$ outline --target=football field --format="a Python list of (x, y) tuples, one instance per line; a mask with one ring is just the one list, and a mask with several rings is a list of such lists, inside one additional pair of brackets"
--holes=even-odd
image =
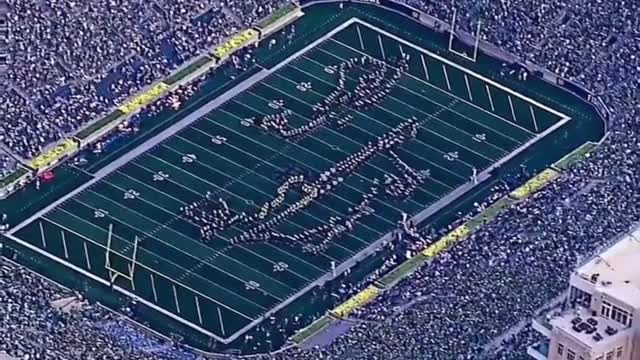
[[(113, 284), (115, 290), (138, 299), (146, 305), (226, 344), (314, 287), (334, 276), (334, 266), (340, 271), (370, 253), (406, 213), (420, 220), (439, 210), (475, 186), (470, 180), (476, 172), (481, 182), (491, 171), (567, 122), (570, 118), (465, 68), (358, 19), (351, 19), (273, 68), (263, 69), (235, 93), (214, 104), (206, 114), (181, 123), (172, 134), (162, 133), (149, 140), (147, 147), (97, 172), (90, 182), (8, 231), (9, 236), (100, 282)], [(302, 136), (286, 138), (255, 126), (256, 120), (288, 110), (290, 128), (299, 128), (313, 121), (315, 107), (337, 89), (339, 64), (359, 59), (342, 79), (351, 90), (372, 70), (364, 65), (363, 56), (385, 62), (388, 73), (394, 72), (398, 59), (408, 55), (408, 68), (381, 102), (365, 109), (350, 107), (344, 112), (344, 125), (324, 124)], [(276, 225), (277, 232), (291, 236), (295, 241), (235, 242), (247, 229), (237, 224), (216, 233), (212, 240), (203, 241), (199, 226), (183, 214), (183, 208), (206, 197), (223, 199), (234, 213), (254, 214), (281, 195), (281, 204), (272, 207), (275, 214), (302, 203), (300, 211), (283, 217)], [(377, 193), (368, 205), (374, 212), (363, 215), (352, 229), (335, 237), (324, 251), (314, 254), (303, 250), (304, 241), (294, 235), (329, 224), (331, 218), (347, 218), (386, 175), (402, 176), (404, 170), (429, 174), (408, 197), (400, 198)], [(281, 190), (289, 177), (304, 174), (308, 184), (346, 159), (398, 130), (409, 118), (418, 123), (418, 133), (391, 150), (378, 152), (344, 176), (344, 181), (306, 203), (306, 192), (300, 188)]]

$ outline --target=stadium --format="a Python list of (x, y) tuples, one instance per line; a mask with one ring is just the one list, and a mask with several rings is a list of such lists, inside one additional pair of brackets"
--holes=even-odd
[[(628, 23), (639, 10), (629, 3), (607, 8), (612, 23), (584, 20), (602, 4), (580, 5), (513, 3), (508, 8), (487, 4), (374, 1), (205, 3), (168, 1), (124, 3), (119, 11), (112, 3), (31, 5), (20, 1), (3, 3), (0, 52), (4, 104), (2, 114), (2, 290), (7, 328), (15, 329), (0, 346), (0, 353), (11, 357), (141, 359), (251, 358), (258, 359), (526, 359), (529, 346), (543, 342), (528, 323), (563, 298), (570, 272), (636, 224), (635, 195), (635, 79), (637, 28)], [(43, 29), (48, 21), (56, 33), (85, 29), (77, 39), (62, 36), (58, 47)], [(590, 25), (601, 30), (586, 35)]]

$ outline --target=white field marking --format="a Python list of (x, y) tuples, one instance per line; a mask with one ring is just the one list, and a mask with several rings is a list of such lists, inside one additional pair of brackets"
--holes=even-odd
[(306, 46), (269, 70), (264, 69), (220, 96), (201, 107), (193, 113), (188, 115), (183, 119), (172, 125), (117, 159), (112, 163), (93, 174), (94, 178), (43, 208), (6, 232), (6, 234), (13, 234), (61, 204), (65, 201), (94, 184), (110, 173), (126, 164), (134, 158), (150, 149), (155, 145), (193, 123), (200, 118), (215, 109), (225, 102), (238, 94), (244, 89), (248, 87), (248, 83), (254, 84), (262, 80), (272, 73), (285, 66), (293, 60), (342, 30), (357, 22), (356, 18), (352, 18)]
[[(438, 117), (426, 112), (391, 95), (387, 95), (387, 97), (428, 117), (433, 120), (453, 129), (457, 132), (462, 133), (471, 137), (474, 135), (464, 130), (454, 126), (444, 121)], [(476, 122), (458, 113), (445, 105), (440, 104), (398, 84), (397, 86), (415, 94), (416, 96), (421, 97), (441, 108), (457, 114), (469, 120), (474, 123)], [(477, 124), (486, 128), (494, 133), (519, 143), (520, 142), (491, 128), (478, 123)], [(291, 65), (291, 66), (326, 84), (331, 85), (330, 83), (303, 70)], [(448, 141), (457, 144), (457, 142), (445, 136), (425, 128), (426, 131), (433, 133), (439, 137), (443, 138)], [(508, 153), (508, 151), (499, 147), (489, 142), (486, 144), (503, 153)], [(401, 118), (401, 117), (393, 112), (379, 105), (375, 105), (384, 111), (392, 113), (395, 116)], [(427, 160), (409, 150), (405, 150), (418, 158), (428, 162)], [(309, 58), (304, 58), (321, 66), (325, 66), (323, 64)], [(294, 82), (292, 80), (288, 79), (284, 76), (278, 74), (276, 75), (290, 82)], [(495, 159), (490, 159), (481, 154), (475, 153), (479, 156), (491, 161)], [(318, 49), (337, 58), (342, 59), (322, 49)], [(422, 140), (416, 139), (417, 142), (421, 144), (426, 145)], [(325, 96), (313, 90), (311, 92), (319, 95), (317, 96)], [(374, 119), (377, 122), (384, 126), (389, 127), (385, 124), (381, 123)], [(355, 81), (357, 80), (347, 76), (348, 79)], [(474, 153), (476, 152), (463, 146), (466, 149)], [(298, 101), (305, 102), (299, 99), (298, 99)], [(367, 115), (361, 114), (362, 117)]]
[(66, 238), (64, 231), (61, 230), (61, 236), (63, 244), (63, 247), (65, 259), (68, 259), (69, 257), (67, 245)]
[(535, 100), (525, 96), (486, 77), (471, 71), (464, 67), (441, 56), (419, 46), (405, 40), (395, 35), (357, 18), (353, 18), (348, 21), (349, 23), (356, 22), (404, 44), (421, 52), (448, 65), (463, 71), (468, 74), (496, 87), (537, 106), (560, 117), (564, 120), (570, 119), (570, 117), (558, 111), (538, 102)]
[[(427, 131), (439, 137), (444, 139), (444, 140), (464, 149), (477, 155), (478, 156), (490, 161), (491, 162), (496, 160), (486, 157), (486, 156), (466, 147), (451, 139), (445, 136), (431, 130), (424, 128)], [(379, 105), (374, 105), (378, 108), (400, 119), (405, 119), (398, 114)], [(390, 129), (391, 127), (366, 114), (356, 111), (357, 113), (369, 118), (385, 127)], [(322, 79), (318, 78), (312, 74), (309, 73), (304, 70), (298, 68), (293, 65), (291, 66), (304, 73), (321, 81), (327, 83)], [(318, 49), (338, 59), (345, 60), (338, 56), (334, 54), (323, 49)], [(418, 143), (422, 144), (427, 147), (431, 146), (422, 141), (418, 139), (416, 139)], [(416, 154), (410, 151), (407, 151), (417, 157), (427, 162), (427, 160)], [(276, 90), (286, 94), (286, 92), (273, 87), (269, 85), (266, 85)], [(310, 106), (310, 104), (303, 100), (297, 98), (297, 100), (306, 104)], [(306, 57), (304, 58), (309, 60), (322, 65), (322, 64), (315, 61)], [(353, 125), (351, 125), (363, 131), (368, 131), (365, 129), (363, 129)], [(323, 95), (312, 90), (312, 92), (321, 96)], [(356, 80), (348, 76), (346, 77), (353, 80)], [(398, 100), (401, 104), (405, 104), (402, 101)], [(427, 114), (427, 116), (434, 117), (430, 114)], [(442, 106), (448, 110), (450, 108)], [(466, 164), (464, 161), (459, 161), (465, 164)], [(418, 109), (417, 109), (420, 112), (425, 113)], [(406, 104), (406, 105), (411, 107), (411, 105)], [(279, 75), (282, 78), (286, 78)], [(462, 131), (459, 128), (458, 131)], [(467, 135), (472, 135), (467, 133)], [(469, 164), (468, 165), (474, 167)], [(292, 82), (291, 80), (288, 81)]]
[(220, 324), (222, 334), (224, 335), (222, 336), (226, 336), (225, 333), (225, 329), (221, 311), (219, 307), (216, 307), (217, 309), (218, 316)]
[(485, 88), (487, 93), (490, 105), (492, 112), (495, 112), (495, 108), (491, 92), (489, 87), (488, 84), (485, 84)]
[(466, 87), (468, 92), (469, 100), (472, 101), (473, 101), (473, 98), (468, 78), (466, 74), (464, 74), (464, 76)]
[(382, 56), (383, 60), (386, 60), (386, 57), (384, 48), (382, 40), (380, 35), (378, 33), (378, 40), (381, 51)]
[[(424, 130), (437, 136), (454, 145), (470, 152), (491, 162), (495, 161), (467, 147), (456, 142), (425, 127), (423, 127)], [(414, 139), (420, 144), (444, 155), (445, 155), (445, 152), (418, 139)], [(356, 111), (357, 114), (370, 119), (386, 128), (391, 128), (391, 127), (366, 114)], [(385, 112), (386, 112), (399, 119), (403, 120), (405, 118), (383, 107), (376, 105), (376, 107)], [(411, 151), (404, 150), (419, 158), (424, 161), (439, 167), (438, 165), (434, 164)], [(361, 128), (352, 124), (352, 126), (375, 137), (375, 134), (370, 133), (367, 129)], [(473, 166), (459, 159), (457, 160), (470, 168), (473, 168)], [(298, 100), (310, 106), (312, 105), (302, 100)], [(447, 169), (440, 167), (442, 170), (448, 171)], [(281, 91), (281, 90), (271, 87), (277, 91)], [(304, 72), (310, 76), (314, 75)]]
[[(197, 261), (202, 264), (217, 270), (243, 283), (247, 283), (248, 282), (227, 271), (219, 267), (214, 264), (199, 258), (183, 249), (178, 247), (171, 243), (165, 241), (130, 224), (125, 221), (126, 217), (123, 213), (123, 218), (116, 217), (115, 215), (109, 214), (108, 216), (115, 220), (124, 221), (128, 227), (139, 231), (144, 234), (146, 238), (154, 239)], [(114, 204), (116, 208), (121, 208), (138, 217), (145, 220), (151, 224), (155, 224), (156, 228), (163, 228), (174, 234), (183, 239), (191, 239), (191, 238), (169, 227), (165, 224), (160, 223), (151, 218), (123, 205), (116, 201), (97, 192), (90, 190), (94, 194), (102, 198), (106, 201)], [(158, 206), (141, 198), (139, 198), (148, 204), (168, 213), (173, 214)], [(94, 209), (93, 206), (78, 199), (73, 200), (87, 207)], [(278, 297), (262, 289), (263, 291), (279, 300)], [(123, 189), (116, 185), (110, 185), (121, 190)], [(233, 293), (239, 296), (243, 296), (241, 294)], [(187, 271), (187, 273), (192, 274), (192, 271)], [(154, 254), (153, 252), (147, 250), (147, 252)], [(277, 280), (273, 279), (274, 281), (278, 282)], [(162, 258), (159, 254), (158, 257)]]
[(365, 48), (363, 40), (361, 33), (360, 27), (357, 23), (356, 25), (356, 29), (358, 36), (361, 49), (361, 50), (365, 50)]
[[(535, 135), (535, 133), (527, 129), (512, 121), (506, 119), (502, 117), (497, 114), (489, 112), (483, 108), (462, 98), (451, 92), (441, 89), (441, 88), (423, 80), (409, 73), (405, 73), (405, 76), (416, 80), (427, 85), (428, 86), (456, 99), (463, 103), (467, 104), (480, 111), (491, 115), (492, 116), (524, 131), (531, 135)], [(338, 44), (355, 52), (371, 57), (371, 56), (356, 49), (348, 45), (342, 43), (334, 39), (329, 39)], [(386, 65), (389, 67), (396, 69), (393, 65)], [(567, 117), (562, 120), (567, 120), (571, 118)]]
[(41, 240), (43, 248), (47, 249), (47, 244), (45, 234), (42, 223), (42, 221), (39, 222), (39, 227), (41, 235)]
[(405, 54), (403, 48), (401, 44), (399, 44), (399, 49), (400, 53), (402, 56), (403, 58)]
[[(153, 239), (186, 255), (198, 261), (201, 266), (207, 265), (212, 268), (217, 270), (237, 280), (246, 284), (246, 281), (227, 271), (219, 267), (214, 264), (199, 258), (192, 254), (182, 249), (155, 236), (145, 232), (126, 222), (124, 218), (118, 218), (110, 214), (109, 217), (115, 220), (124, 221), (127, 226), (131, 228), (139, 231), (144, 234), (147, 238)], [(164, 228), (183, 239), (191, 239), (191, 238), (178, 232), (164, 224), (162, 224), (130, 208), (128, 208), (114, 200), (92, 191), (96, 195), (113, 204), (118, 208), (122, 208), (147, 221), (152, 224), (155, 224), (157, 228)], [(73, 200), (85, 206), (93, 209), (93, 206), (78, 199)], [(182, 276), (186, 273), (189, 274), (193, 274), (192, 270), (176, 264), (176, 265), (188, 271), (180, 275)], [(164, 209), (155, 205), (152, 203), (146, 202), (153, 206), (168, 213), (173, 214)], [(263, 289), (260, 290), (280, 300), (279, 298)], [(117, 188), (123, 189), (115, 185), (111, 185)], [(243, 297), (241, 294), (233, 293), (239, 296)], [(153, 253), (151, 251), (146, 252)]]
[(199, 300), (198, 296), (194, 296), (195, 303), (198, 317), (198, 320), (200, 324), (203, 324), (202, 316), (201, 311)]
[(156, 288), (155, 283), (155, 279), (153, 274), (148, 274), (150, 275), (150, 279), (151, 283), (153, 296), (154, 298), (154, 302), (158, 303), (158, 297)]
[[(276, 186), (276, 187), (280, 185), (272, 179), (229, 158), (221, 158), (225, 161), (233, 164), (247, 171), (247, 172), (255, 174), (264, 179), (268, 182)], [(177, 134), (177, 137), (190, 144), (208, 153), (220, 158), (220, 156), (200, 145), (195, 143), (188, 139)], [(226, 145), (232, 147), (236, 150), (256, 159), (261, 162), (269, 164), (277, 168), (277, 167), (269, 162), (241, 149), (236, 147), (231, 144)], [(327, 209), (330, 213), (334, 213), (343, 216), (347, 215), (333, 209), (315, 200), (311, 201), (323, 208)], [(165, 144), (163, 146), (177, 153), (181, 152)], [(314, 215), (309, 213), (307, 214), (321, 222), (325, 222)], [(358, 205), (344, 198), (340, 198), (352, 205)], [(368, 243), (357, 237), (353, 237), (362, 243), (368, 244)], [(245, 185), (246, 183), (240, 179), (236, 179)], [(366, 227), (375, 232), (375, 230), (367, 226)], [(206, 133), (200, 130), (196, 130), (202, 133)]]
[[(451, 171), (432, 162), (409, 150), (405, 150), (405, 151), (422, 160), (456, 176), (464, 180), (464, 178)], [(329, 127), (324, 127), (338, 136), (342, 137), (356, 145), (360, 146), (364, 145), (357, 142), (352, 139), (345, 136), (345, 135), (335, 131)], [(375, 122), (380, 124), (386, 128), (391, 128), (391, 127), (365, 114), (358, 111), (354, 111), (359, 115), (365, 118), (369, 118)], [(370, 135), (375, 138), (377, 136), (368, 130), (352, 124), (353, 127), (361, 131)], [(420, 140), (415, 140), (426, 146), (438, 152), (445, 154), (440, 150), (427, 144), (422, 143)], [(313, 139), (330, 147), (331, 144), (312, 136)], [(287, 93), (266, 83), (264, 85), (282, 93)], [(315, 77), (315, 76), (307, 72), (292, 65), (295, 68), (311, 77)], [(424, 190), (419, 188), (419, 190), (424, 192), (437, 198), (441, 197)], [(369, 164), (373, 167), (383, 172), (387, 172), (385, 170), (380, 168), (377, 165)], [(287, 78), (279, 74), (273, 74), (288, 81), (292, 81)], [(313, 105), (299, 99), (297, 100), (311, 107)], [(297, 115), (304, 119), (311, 120), (292, 110)], [(388, 203), (387, 205), (401, 212), (403, 210), (398, 209)], [(259, 98), (266, 100), (259, 95), (252, 93), (251, 94)], [(412, 199), (408, 199), (413, 203), (422, 206)], [(256, 111), (259, 111), (247, 105), (244, 105)], [(395, 116), (402, 119), (399, 115), (392, 113)], [(313, 89), (311, 93), (317, 93)], [(451, 188), (451, 186), (444, 184), (449, 188)], [(381, 109), (387, 112), (390, 112), (385, 109)], [(431, 178), (435, 181), (439, 182), (438, 180)]]
[[(186, 320), (147, 300), (115, 284), (111, 287), (117, 291), (130, 298), (135, 298), (141, 303), (180, 323), (192, 328), (215, 339), (220, 341), (225, 340), (219, 336)], [(106, 286), (112, 285), (106, 280), (86, 270), (47, 252), (11, 234), (5, 234), (6, 237), (27, 248), (38, 253), (43, 256), (61, 264), (89, 278)], [(85, 252), (86, 250), (86, 242), (85, 244)]]
[(181, 312), (179, 303), (177, 294), (177, 290), (175, 286), (175, 284), (172, 284), (173, 293), (174, 297), (174, 301), (176, 306), (177, 313), (180, 314)]
[[(285, 251), (278, 247), (276, 247), (271, 244), (267, 243), (267, 245), (271, 247), (277, 251), (287, 255), (287, 256), (295, 258), (304, 263), (320, 271), (324, 271), (323, 269), (319, 268), (313, 264), (301, 259), (296, 256)], [(235, 244), (238, 246), (255, 255), (256, 256), (274, 264), (275, 264), (272, 260), (252, 251), (249, 249), (244, 247), (239, 244)], [(189, 187), (182, 184), (169, 179), (171, 181), (178, 186), (186, 190), (191, 192), (196, 195), (201, 196), (200, 194)], [(148, 172), (152, 174), (156, 171), (150, 169), (145, 166), (134, 161), (133, 163), (137, 166)], [(230, 240), (222, 236), (219, 237), (224, 240), (230, 244)], [(305, 280), (306, 278), (299, 274), (292, 272)], [(196, 129), (195, 127), (192, 129)], [(205, 119), (209, 120), (208, 118)]]
[[(471, 122), (492, 132), (519, 144), (522, 142), (508, 135), (504, 134), (493, 128), (478, 122), (471, 118), (458, 112), (452, 108), (448, 107), (433, 100), (411, 89), (397, 83), (397, 86), (437, 106), (453, 113)], [(322, 64), (313, 59), (303, 56), (304, 59), (315, 63), (321, 66), (325, 66)], [(323, 49), (319, 48), (317, 49), (339, 59), (345, 60)], [(433, 87), (442, 92), (448, 96), (452, 95), (437, 87)], [(327, 82), (311, 74), (308, 75), (326, 83)], [(303, 70), (298, 68), (294, 65), (290, 65), (290, 67), (297, 69), (302, 72), (306, 72)], [(404, 102), (392, 96), (390, 97), (404, 104)], [(493, 117), (495, 117), (495, 114), (487, 113)], [(533, 134), (529, 130), (523, 129), (529, 133)], [(285, 79), (282, 75), (274, 74)], [(502, 121), (504, 119), (498, 118), (498, 119)], [(511, 125), (514, 125), (510, 122), (507, 122)], [(438, 120), (442, 122), (439, 118)], [(292, 81), (287, 79), (288, 81)]]
[[(162, 190), (156, 188), (148, 184), (143, 181), (133, 177), (123, 172), (117, 171), (117, 173), (126, 177), (152, 190), (160, 193), (165, 194)], [(247, 269), (256, 272), (258, 271), (233, 257), (221, 252), (214, 250), (215, 253), (232, 261)], [(247, 249), (242, 246), (239, 246), (242, 248), (256, 256), (264, 260), (275, 264), (272, 260), (264, 257)], [(200, 196), (200, 194), (180, 184), (176, 183), (176, 185), (182, 187), (196, 195)], [(141, 165), (135, 164), (146, 172), (153, 174), (153, 171)], [(310, 281), (312, 280), (294, 272), (290, 272), (293, 274), (305, 280)], [(194, 242), (204, 249), (208, 249), (199, 241)], [(286, 287), (290, 287), (285, 284), (280, 282), (276, 279), (270, 278), (274, 281), (277, 282)], [(228, 242), (230, 242), (230, 240), (224, 237), (219, 234), (218, 236)], [(110, 183), (113, 186), (118, 187), (117, 185)], [(175, 136), (181, 137), (179, 134)], [(185, 203), (180, 200), (181, 203), (186, 204)], [(178, 218), (182, 216), (177, 215)], [(206, 135), (210, 136), (210, 134), (206, 134)], [(261, 272), (261, 274), (267, 275)]]
[(452, 90), (448, 74), (445, 64), (442, 64), (442, 68), (444, 73), (446, 84), (449, 91), (451, 91)]
[(510, 95), (508, 95), (508, 100), (511, 112), (513, 119), (513, 120), (517, 122), (517, 120), (514, 107), (513, 104), (512, 99)]
[[(266, 196), (270, 196), (273, 194), (269, 194), (260, 189), (257, 188), (241, 180), (239, 181), (248, 188), (250, 188)], [(209, 169), (213, 172), (220, 172), (215, 169), (210, 165), (200, 161), (199, 164)], [(296, 227), (302, 231), (306, 230), (301, 226), (291, 221), (287, 220), (288, 223)], [(164, 147), (180, 155), (184, 155), (182, 153), (166, 145), (161, 145)], [(364, 244), (368, 244), (369, 243), (358, 237), (350, 236), (354, 239), (358, 240)], [(315, 215), (307, 213), (310, 216), (319, 221), (323, 223), (322, 219), (317, 218)], [(343, 249), (348, 252), (350, 252), (350, 250), (338, 244), (335, 245)], [(233, 162), (231, 162), (239, 166), (243, 166), (234, 162)]]
[[(300, 150), (308, 152), (316, 157), (323, 159), (329, 162), (333, 162), (332, 161), (319, 154), (305, 148), (295, 143), (290, 143), (294, 146), (300, 148)], [(336, 132), (329, 128), (326, 128), (330, 131), (336, 133), (337, 136), (343, 137), (352, 143), (356, 144), (360, 146), (361, 144), (356, 142), (352, 139), (344, 136), (342, 133)], [(230, 128), (228, 128), (221, 123), (215, 123), (211, 118), (206, 118), (210, 121), (214, 122), (216, 125), (224, 127), (228, 130), (233, 132), (241, 136), (245, 136)], [(219, 110), (224, 112), (233, 117), (237, 119), (241, 119), (240, 117), (223, 109)], [(356, 172), (355, 176), (368, 181), (371, 180)], [(448, 189), (452, 190), (452, 187), (435, 179), (433, 180), (440, 183)], [(265, 144), (261, 144), (273, 151), (280, 153), (279, 151)], [(287, 78), (279, 74), (273, 74), (288, 81), (292, 81)], [(359, 192), (361, 191), (348, 184), (345, 184), (349, 187)], [(322, 169), (319, 169), (314, 166), (310, 167), (317, 171), (322, 171)], [(323, 143), (329, 145), (322, 140), (318, 139), (314, 137), (315, 140)], [(382, 171), (383, 170), (371, 163), (371, 166)], [(400, 211), (392, 205), (388, 204), (386, 205)], [(385, 222), (389, 222), (389, 220), (384, 218), (380, 218)], [(281, 153), (284, 157), (291, 158), (287, 155)], [(433, 196), (440, 197), (440, 196), (433, 195)], [(426, 193), (430, 194), (427, 190)], [(295, 114), (299, 116), (299, 114)]]
[(534, 109), (533, 108), (530, 104), (529, 106), (530, 110), (534, 126), (535, 133), (539, 131), (537, 120)]
[[(337, 132), (329, 127), (324, 127), (324, 128), (340, 137), (341, 137), (354, 144), (360, 146), (364, 145), (350, 138), (339, 132)], [(301, 148), (302, 150), (309, 152), (315, 156), (323, 159), (330, 163), (334, 162), (330, 160), (323, 156), (305, 148)], [(266, 83), (262, 85), (264, 85), (273, 89), (277, 91), (288, 95), (294, 97), (287, 93)], [(328, 148), (332, 145), (324, 141), (313, 136), (311, 138), (328, 146)], [(262, 114), (260, 111), (248, 105), (241, 103), (237, 102), (237, 103), (254, 111), (258, 112)], [(262, 96), (249, 92), (251, 95), (263, 100), (267, 101), (268, 99), (262, 97)], [(307, 74), (312, 77), (316, 77), (313, 75), (308, 73), (303, 70), (291, 65), (291, 67), (296, 69)], [(369, 164), (374, 168), (383, 172), (388, 172), (385, 170), (380, 168), (373, 164)], [(291, 80), (279, 74), (273, 74), (287, 81), (291, 81)], [(354, 126), (362, 131), (367, 133), (375, 137), (375, 135), (364, 129)], [(391, 207), (400, 212), (403, 211), (390, 204), (385, 204), (390, 207)], [(354, 175), (367, 180), (371, 180), (357, 173)], [(297, 113), (295, 114), (302, 118), (310, 121), (311, 120)], [(236, 118), (240, 118), (224, 110), (220, 110), (226, 112)], [(415, 154), (410, 151), (406, 151), (417, 157), (421, 157)], [(444, 183), (443, 185), (450, 189), (452, 188)], [(386, 222), (390, 222), (387, 218), (382, 220)], [(295, 146), (298, 147), (301, 147), (295, 143), (291, 143)], [(359, 192), (361, 191), (350, 186), (348, 186)], [(324, 171), (321, 169), (313, 168), (318, 171)], [(295, 98), (299, 101), (303, 102), (305, 101)], [(414, 200), (408, 200), (417, 204)], [(429, 194), (428, 191), (421, 190)], [(314, 90), (310, 90), (313, 94)], [(448, 170), (443, 168), (443, 170), (448, 171)], [(363, 113), (361, 116), (365, 116)], [(276, 151), (275, 149), (272, 150)]]
[[(77, 194), (96, 183), (109, 173), (129, 162), (131, 158), (135, 158), (139, 154), (147, 150), (165, 138), (175, 133), (181, 128), (212, 111), (207, 105), (201, 107), (203, 114), (197, 113), (186, 117), (184, 121), (180, 121), (118, 159), (112, 164), (95, 173), (93, 179), (45, 207), (9, 230), (4, 235), (20, 244), (79, 273), (107, 286), (111, 285), (108, 281), (69, 262), (59, 258), (13, 235), (15, 233)], [(228, 344), (259, 323), (260, 319), (253, 320), (241, 314), (251, 322), (227, 338), (219, 336), (155, 304), (144, 299), (124, 288), (114, 285), (113, 289), (130, 298), (136, 298), (141, 303), (203, 334), (223, 343)], [(254, 81), (280, 69), (300, 55), (356, 22), (354, 17), (334, 29), (269, 70), (262, 71), (251, 78), (247, 82)], [(285, 304), (277, 306), (267, 314), (271, 314), (278, 310), (308, 291), (307, 287), (304, 290), (288, 299)], [(210, 103), (219, 104), (234, 95), (226, 95), (234, 92), (236, 88)], [(204, 298), (210, 299), (207, 295), (199, 294)]]
[[(261, 173), (247, 167), (228, 158), (223, 158), (224, 161), (229, 162), (250, 172), (256, 174), (270, 183), (274, 185), (279, 186), (277, 182)], [(275, 169), (279, 168), (267, 159), (263, 159), (234, 145), (229, 143), (227, 145), (235, 150), (255, 159), (262, 163), (268, 164)], [(217, 157), (221, 157), (220, 156), (201, 146), (177, 134), (177, 137)], [(326, 209), (331, 213), (335, 213), (342, 216), (346, 215), (321, 203), (314, 199), (312, 202)], [(331, 195), (351, 205), (357, 205), (357, 204), (347, 199), (342, 197), (337, 194), (331, 193)], [(212, 135), (203, 130), (196, 128), (191, 128), (194, 130), (208, 136)], [(376, 230), (364, 224), (361, 224), (373, 232), (378, 233)], [(179, 151), (169, 147), (167, 144), (163, 146), (168, 147), (175, 152), (179, 152)], [(359, 192), (360, 190), (349, 185), (349, 187)], [(319, 220), (315, 215), (308, 214)], [(382, 219), (382, 217), (376, 216)], [(261, 144), (259, 145), (266, 146)], [(285, 156), (279, 153), (278, 154)]]
[[(91, 243), (101, 248), (106, 250), (106, 246), (75, 231), (51, 219), (44, 217), (43, 219), (85, 240), (84, 242), (85, 246), (87, 242)], [(198, 295), (211, 301), (249, 320), (254, 320), (246, 315), (215, 300), (199, 291), (192, 288), (185, 284), (180, 283), (179, 285)], [(143, 268), (150, 272), (154, 273), (172, 282), (176, 282), (166, 275), (165, 275), (143, 263), (138, 263), (138, 266)], [(103, 232), (106, 230), (94, 224), (86, 221), (78, 216), (63, 209), (58, 209), (78, 219)], [(111, 249), (110, 251), (130, 262), (135, 261), (128, 256)], [(114, 236), (129, 244), (129, 240), (123, 238), (116, 234)], [(225, 291), (228, 291), (218, 285), (211, 283), (212, 285)], [(158, 257), (156, 254), (150, 253), (153, 257)], [(170, 263), (172, 262), (161, 257), (159, 258), (165, 260)], [(172, 264), (179, 267), (178, 264)], [(197, 273), (196, 276), (200, 277)], [(205, 281), (209, 282), (206, 278)], [(148, 252), (145, 248), (144, 250)], [(93, 274), (91, 275), (98, 276)], [(101, 278), (100, 279), (107, 281)]]
[(86, 263), (88, 270), (91, 270), (91, 264), (89, 256), (87, 247), (87, 243), (85, 242), (83, 242), (84, 251), (85, 255)]
[[(146, 154), (153, 157), (162, 162), (169, 164), (169, 165), (194, 177), (197, 178), (215, 188), (218, 188), (224, 191), (230, 195), (236, 198), (241, 199), (246, 202), (246, 199), (236, 194), (231, 192), (224, 188), (216, 185), (206, 180), (201, 178), (196, 175), (186, 171), (160, 158), (154, 156), (150, 154)], [(285, 220), (291, 225), (302, 230), (306, 230), (299, 225), (290, 221), (291, 220)], [(209, 166), (201, 162), (200, 163), (201, 165), (210, 169), (214, 172), (218, 171)], [(338, 261), (332, 257), (328, 255), (323, 253), (323, 256), (332, 260)], [(259, 192), (265, 193), (258, 189), (248, 186)]]
[[(465, 178), (455, 173), (450, 170), (432, 162), (432, 161), (425, 159), (420, 156), (409, 150), (406, 151), (428, 163), (433, 165), (454, 176), (464, 180)], [(356, 111), (356, 113), (363, 117), (371, 119), (371, 120), (384, 126), (387, 128), (391, 128), (385, 124), (380, 122), (374, 118), (366, 114)], [(432, 149), (437, 152), (444, 155), (445, 153), (441, 150), (430, 145), (417, 140), (419, 142), (425, 146)], [(375, 138), (377, 136), (366, 129), (351, 124), (356, 128), (363, 132), (367, 133)], [(402, 117), (383, 108), (381, 109), (392, 114), (397, 117), (403, 119)], [(274, 89), (274, 90), (282, 92), (282, 91), (267, 84), (263, 84), (265, 85)], [(303, 70), (296, 68), (300, 71), (304, 72), (310, 76), (314, 77), (313, 75), (308, 73)], [(459, 161), (463, 164), (471, 168), (472, 166), (462, 161)], [(277, 73), (276, 75), (282, 78), (288, 80)], [(317, 141), (323, 141), (316, 138)], [(344, 137), (344, 135), (337, 133), (338, 134)], [(310, 106), (312, 104), (305, 103)], [(303, 116), (298, 114), (300, 116), (304, 118)], [(352, 143), (354, 141), (351, 139)], [(325, 144), (330, 145), (325, 142)], [(447, 185), (449, 188), (451, 186)], [(379, 169), (378, 167), (375, 168)], [(382, 169), (379, 170), (383, 171)]]
[(425, 76), (426, 81), (429, 81), (430, 79), (429, 73), (428, 70), (425, 59), (423, 54), (420, 54), (422, 64)]

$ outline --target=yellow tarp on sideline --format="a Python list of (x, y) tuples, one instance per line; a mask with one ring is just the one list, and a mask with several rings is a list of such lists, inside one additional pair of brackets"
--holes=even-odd
[(528, 197), (534, 193), (540, 190), (547, 185), (560, 176), (560, 173), (552, 169), (546, 169), (538, 174), (521, 186), (511, 192), (510, 196), (518, 200), (524, 199)]
[(422, 251), (422, 254), (430, 258), (433, 258), (459, 241), (470, 234), (471, 229), (465, 224), (459, 226)]
[(373, 300), (379, 295), (380, 291), (377, 287), (371, 285), (366, 288), (347, 300), (331, 311), (334, 315), (340, 318), (346, 318), (355, 311), (361, 308), (365, 305)]
[(76, 152), (78, 150), (78, 146), (72, 139), (67, 139), (55, 146), (55, 147), (31, 160), (28, 165), (34, 169), (39, 171), (48, 167), (56, 163), (64, 157)]
[(126, 114), (130, 114), (151, 103), (159, 97), (165, 94), (168, 90), (170, 86), (164, 82), (160, 82), (147, 91), (137, 96), (123, 105), (118, 108), (118, 109)]
[(252, 29), (247, 29), (233, 36), (229, 39), (216, 48), (212, 53), (221, 60), (225, 59), (238, 50), (258, 40), (259, 33)]

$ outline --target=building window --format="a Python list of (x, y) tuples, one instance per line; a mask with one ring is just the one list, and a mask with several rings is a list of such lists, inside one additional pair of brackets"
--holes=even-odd
[(629, 320), (630, 314), (629, 312), (616, 306), (612, 306), (611, 315), (611, 319), (624, 325), (628, 325), (627, 324)]
[(564, 345), (559, 343), (558, 343), (557, 347), (557, 351), (558, 355), (562, 355), (561, 356), (564, 354)]
[(618, 347), (617, 350), (616, 358), (617, 356), (617, 358), (621, 358), (623, 354), (623, 347)]
[(611, 309), (611, 305), (606, 302), (603, 301), (603, 304), (601, 308), (601, 315), (606, 318), (610, 318)]
[(607, 353), (606, 356), (606, 360), (613, 360), (613, 355), (614, 355), (613, 351), (611, 351)]
[(575, 360), (575, 352), (570, 349), (567, 349), (567, 359), (570, 360)]

